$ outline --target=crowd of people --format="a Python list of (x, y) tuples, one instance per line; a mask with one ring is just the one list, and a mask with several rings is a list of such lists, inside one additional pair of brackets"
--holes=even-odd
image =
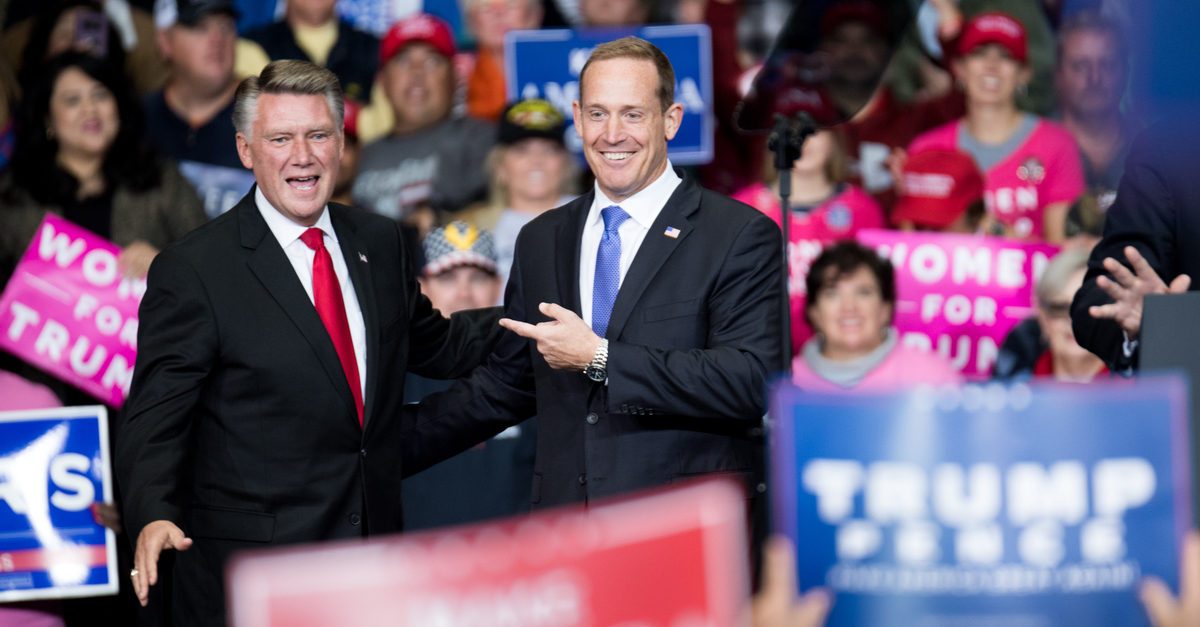
[[(421, 401), (421, 425), (447, 415), (490, 419), (474, 447), (423, 440), (446, 459), (421, 473), (404, 472), (403, 521), (372, 520), (381, 530), (432, 528), (527, 512), (533, 506), (578, 502), (718, 470), (746, 474), (753, 492), (762, 429), (752, 423), (688, 430), (668, 421), (659, 439), (637, 426), (645, 416), (760, 417), (766, 377), (787, 360), (801, 389), (858, 393), (964, 381), (947, 356), (905, 345), (896, 327), (896, 269), (854, 237), (863, 229), (885, 229), (1004, 237), (1060, 247), (1035, 285), (1034, 315), (1012, 329), (992, 367), (996, 379), (1042, 377), (1094, 386), (1135, 366), (1142, 295), (1186, 291), (1194, 261), (1171, 198), (1196, 198), (1195, 181), (1172, 169), (1188, 164), (1155, 149), (1159, 138), (1177, 154), (1195, 154), (1189, 135), (1134, 140), (1151, 121), (1130, 93), (1130, 47), (1118, 12), (1107, 2), (927, 0), (921, 19), (901, 33), (872, 0), (835, 0), (816, 26), (829, 73), (825, 105), (840, 122), (813, 133), (790, 171), (778, 172), (761, 136), (738, 132), (737, 107), (769, 60), (760, 40), (778, 30), (769, 3), (730, 0), (467, 0), (400, 15), (354, 0), (285, 0), (274, 23), (229, 0), (55, 0), (45, 3), (8, 2), (0, 55), (0, 287), (9, 280), (47, 212), (59, 215), (117, 244), (126, 276), (145, 277), (159, 253), (188, 233), (243, 205), (270, 203), (260, 172), (269, 150), (249, 141), (257, 112), (240, 110), (246, 77), (266, 77), (279, 61), (299, 60), (328, 70), (341, 88), (334, 119), (344, 127), (344, 149), (325, 157), (333, 203), (358, 207), (381, 219), (361, 225), (375, 237), (395, 226), (400, 269), (413, 275), (433, 314), (403, 285), (381, 299), (401, 298), (381, 336), (413, 351), (394, 321), (425, 315), (423, 333), (448, 338), (465, 324), (460, 313), (505, 306), (504, 339), (480, 336), (418, 345), (434, 354), (452, 348), (495, 355), (464, 382), (469, 357), (422, 358), (391, 403)], [(669, 22), (708, 24), (712, 43), (714, 157), (710, 163), (676, 169), (656, 149), (677, 131), (681, 111), (660, 84), (653, 109), (667, 136), (596, 97), (568, 112), (541, 98), (508, 99), (504, 37), (511, 31), (558, 27), (627, 27)], [(768, 550), (764, 596), (755, 601), (757, 626), (819, 625), (830, 600), (816, 592), (794, 605), (787, 550), (776, 543)], [(26, 407), (95, 402), (6, 353), (0, 353), (0, 384)], [(347, 331), (360, 357), (336, 347), (356, 402), (360, 430), (379, 400), (362, 351), (373, 311), (352, 311)], [(727, 210), (719, 217), (680, 210), (665, 236), (705, 250), (667, 263), (673, 249), (634, 257), (651, 228), (662, 228), (648, 204), (668, 201)], [(587, 452), (607, 460), (582, 473), (552, 443), (574, 441), (576, 426), (559, 426), (576, 413), (595, 426), (606, 414), (614, 449)], [(634, 94), (642, 66), (614, 66), (637, 58), (664, 67), (650, 51), (624, 49), (593, 61), (593, 79)], [(774, 277), (787, 285), (791, 325), (790, 361), (772, 341)], [(582, 233), (575, 244), (598, 255), (574, 260), (555, 245), (567, 228)], [(1149, 588), (1156, 624), (1174, 627), (1165, 592)], [(158, 280), (199, 281), (177, 265), (157, 264)], [(779, 98), (771, 112), (792, 115), (811, 105), (800, 98)], [(618, 289), (650, 290), (650, 305), (633, 318), (635, 304)], [(295, 236), (288, 257), (325, 249)], [(145, 392), (135, 396), (131, 415), (155, 411)], [(603, 400), (583, 385), (582, 370), (606, 387)], [(672, 356), (716, 345), (737, 354)], [(350, 296), (346, 257), (332, 262)], [(154, 622), (128, 602), (121, 617)], [(791, 236), (782, 251), (774, 241), (785, 219)], [(787, 208), (778, 201), (783, 176), (791, 190)], [(668, 471), (656, 455), (688, 460)], [(697, 390), (708, 376), (730, 389)], [(558, 291), (578, 278), (582, 297)], [(786, 254), (787, 280), (770, 263)], [(289, 178), (275, 195), (305, 185)], [(115, 527), (121, 518), (110, 508), (101, 513)], [(607, 343), (615, 326), (627, 341)], [(1138, 201), (1157, 207), (1148, 219)], [(689, 453), (720, 448), (721, 456)]]

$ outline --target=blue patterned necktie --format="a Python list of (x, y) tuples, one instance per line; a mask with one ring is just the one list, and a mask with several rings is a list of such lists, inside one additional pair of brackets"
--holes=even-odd
[(618, 206), (614, 205), (603, 209), (602, 213), (605, 229), (597, 251), (592, 303), (592, 330), (603, 339), (607, 330), (612, 310), (620, 285), (620, 272), (621, 242), (618, 229), (630, 216)]

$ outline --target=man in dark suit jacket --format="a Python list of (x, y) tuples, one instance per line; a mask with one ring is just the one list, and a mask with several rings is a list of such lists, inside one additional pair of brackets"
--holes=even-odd
[[(125, 501), (126, 526), (137, 540), (133, 584), (143, 605), (157, 577), (157, 559), (163, 548), (179, 549), (172, 572), (171, 603), (175, 625), (224, 625), (223, 566), (231, 554), (242, 549), (400, 531), (402, 524), (400, 488), (409, 460), (402, 457), (402, 391), (407, 370), (435, 379), (463, 376), (486, 357), (500, 332), (495, 309), (474, 317), (443, 318), (419, 292), (396, 222), (330, 202), (342, 146), (340, 89), (333, 74), (306, 62), (282, 60), (240, 86), (234, 114), (240, 155), (258, 184), (235, 208), (166, 248), (153, 262), (140, 312), (139, 351), (131, 393), (117, 436), (116, 468)], [(444, 435), (460, 443), (441, 442), (441, 451), (460, 451), (504, 429), (471, 418)], [(423, 467), (440, 460), (414, 451), (413, 466)]]
[(536, 413), (540, 421), (532, 499), (535, 507), (573, 503), (714, 473), (727, 473), (743, 480), (754, 491), (761, 461), (761, 427), (768, 375), (781, 361), (781, 234), (773, 221), (752, 208), (701, 188), (694, 180), (671, 169), (666, 144), (679, 127), (683, 109), (673, 99), (674, 75), (667, 57), (650, 43), (630, 37), (596, 47), (583, 71), (573, 117), (597, 182), (593, 192), (533, 220), (520, 233), (506, 299), (506, 327), (528, 339), (506, 334), (487, 363), (468, 379), (422, 402), (417, 423), (425, 433), (405, 440), (406, 451), (439, 447), (429, 436), (451, 428), (461, 416), (521, 418)]
[(1114, 372), (1136, 366), (1137, 346), (1145, 294), (1183, 293), (1193, 285), (1192, 277), (1200, 276), (1200, 182), (1195, 170), (1200, 161), (1200, 125), (1189, 116), (1164, 119), (1145, 129), (1132, 145), (1114, 203), (1107, 212), (1102, 241), (1093, 249), (1084, 283), (1073, 300), (1071, 311), (1074, 332), (1080, 345), (1102, 358)]

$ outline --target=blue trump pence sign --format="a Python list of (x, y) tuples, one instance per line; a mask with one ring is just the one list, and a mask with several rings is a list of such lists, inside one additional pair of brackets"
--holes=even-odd
[(564, 138), (567, 147), (576, 154), (582, 153), (582, 143), (572, 124), (572, 102), (579, 97), (579, 74), (596, 45), (634, 34), (658, 46), (671, 62), (676, 78), (675, 101), (683, 106), (684, 114), (680, 129), (668, 145), (670, 159), (677, 165), (704, 164), (713, 159), (712, 68), (710, 31), (706, 24), (691, 25), (648, 26), (636, 29), (553, 29), (530, 31), (510, 31), (505, 38), (505, 74), (508, 100), (542, 98), (554, 104), (566, 117), (568, 124)]
[(0, 601), (91, 596), (117, 593), (115, 541), (113, 532), (96, 523), (89, 508), (95, 501), (112, 501), (106, 409), (102, 405), (32, 411), (0, 412)]
[(880, 625), (1000, 625), (1026, 627), (1149, 625), (1135, 593), (1143, 575), (1157, 575), (1176, 588), (1179, 548), (1191, 521), (1186, 393), (1182, 380), (1158, 378), (1103, 386), (1032, 385), (930, 388), (899, 395), (832, 396), (806, 393), (786, 383), (775, 388), (772, 403), (772, 463), (775, 527), (797, 542), (800, 587), (828, 586), (837, 595), (829, 627)]

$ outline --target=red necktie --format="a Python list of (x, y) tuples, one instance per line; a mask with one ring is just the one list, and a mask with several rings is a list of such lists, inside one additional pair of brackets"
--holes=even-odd
[(313, 294), (316, 309), (332, 340), (346, 376), (354, 399), (359, 421), (361, 427), (363, 423), (363, 401), (360, 380), (354, 348), (342, 295), (341, 287), (333, 267), (331, 255), (324, 245), (322, 230), (314, 227), (305, 231), (300, 238), (309, 248), (315, 251), (313, 267)]

